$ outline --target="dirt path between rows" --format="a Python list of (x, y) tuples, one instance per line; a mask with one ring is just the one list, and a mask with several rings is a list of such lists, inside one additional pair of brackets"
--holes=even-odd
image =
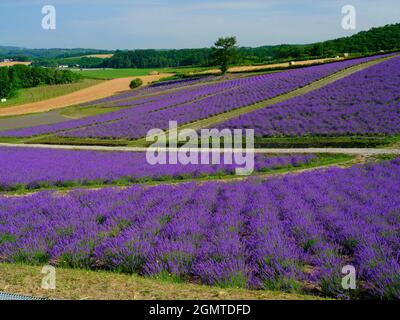
[(107, 81), (69, 94), (46, 100), (5, 108), (0, 108), (0, 117), (5, 116), (10, 116), (19, 115), (42, 112), (63, 108), (68, 106), (75, 105), (111, 96), (119, 92), (129, 89), (129, 85), (132, 80), (138, 78), (142, 79), (144, 86), (154, 81), (161, 80), (159, 79), (173, 75), (169, 73), (165, 73), (163, 74), (120, 78)]

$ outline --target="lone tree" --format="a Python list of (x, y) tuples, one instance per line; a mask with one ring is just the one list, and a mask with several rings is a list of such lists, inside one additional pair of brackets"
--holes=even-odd
[(130, 88), (133, 89), (140, 87), (143, 83), (143, 81), (141, 79), (137, 78), (135, 79), (133, 79), (130, 84)]
[(237, 45), (236, 47), (237, 42), (236, 37), (226, 37), (224, 38), (220, 38), (215, 42), (213, 47), (211, 48), (212, 50), (214, 63), (219, 66), (223, 74), (227, 72), (229, 65), (236, 59), (237, 53)]

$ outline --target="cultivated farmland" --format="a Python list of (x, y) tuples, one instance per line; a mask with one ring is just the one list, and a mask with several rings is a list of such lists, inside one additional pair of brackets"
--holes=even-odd
[[(130, 82), (137, 77), (130, 77), (126, 78), (121, 78), (103, 82), (97, 81), (98, 83), (92, 86), (84, 87), (80, 90), (69, 93), (46, 100), (28, 103), (7, 108), (0, 108), (0, 116), (11, 116), (50, 111), (51, 110), (60, 109), (69, 106), (83, 103), (97, 99), (103, 98), (122, 91), (129, 89)], [(151, 75), (140, 77), (145, 84), (158, 80), (171, 74), (162, 74), (158, 75)], [(93, 84), (96, 81), (92, 81)]]
[(208, 182), (203, 185), (194, 183), (172, 186), (164, 185), (148, 188), (136, 186), (124, 190), (110, 189), (95, 191), (77, 190), (62, 196), (48, 191), (22, 197), (0, 197), (0, 229), (1, 239), (0, 254), (2, 261), (44, 264), (50, 262), (58, 266), (81, 268), (100, 268), (144, 275), (168, 274), (185, 281), (200, 281), (204, 284), (255, 289), (308, 291), (315, 287), (322, 295), (341, 296), (349, 294), (340, 285), (340, 267), (350, 263), (358, 268), (360, 278), (364, 284), (353, 295), (371, 295), (382, 298), (400, 298), (398, 254), (399, 250), (400, 166), (399, 159), (372, 165), (358, 166), (347, 169), (332, 169), (270, 179), (266, 181), (250, 180), (231, 183)]
[[(0, 191), (24, 189), (29, 190), (52, 186), (57, 187), (83, 185), (128, 183), (141, 182), (177, 180), (212, 177), (217, 176), (222, 177), (235, 175), (235, 168), (242, 167), (234, 161), (230, 164), (225, 164), (221, 155), (219, 164), (199, 164), (183, 165), (177, 165), (171, 164), (155, 166), (150, 164), (146, 161), (146, 154), (138, 152), (105, 152), (70, 150), (32, 149), (28, 148), (0, 148), (0, 157), (2, 161), (0, 168)], [(320, 164), (318, 156), (312, 155), (297, 155), (277, 156), (255, 155), (255, 172), (271, 172), (278, 169), (288, 169)], [(59, 164), (53, 167), (55, 163)]]
[[(83, 99), (69, 109), (95, 115), (53, 124), (14, 130), (0, 130), (0, 141), (15, 143), (0, 147), (0, 259), (0, 270), (13, 266), (50, 264), (70, 272), (69, 268), (103, 272), (111, 277), (139, 276), (144, 281), (168, 280), (183, 286), (205, 285), (226, 290), (242, 290), (244, 296), (287, 294), (356, 299), (400, 299), (400, 163), (398, 145), (400, 141), (400, 58), (397, 53), (334, 62), (327, 64), (270, 73), (196, 77), (161, 82), (122, 92), (109, 91)], [(167, 129), (169, 120), (177, 121), (182, 128), (255, 129), (255, 170), (250, 177), (235, 176), (235, 170), (241, 164), (149, 164), (144, 152), (133, 147), (145, 147), (144, 138), (149, 130), (155, 128)], [(356, 291), (342, 288), (342, 268), (345, 264), (356, 267), (358, 285)], [(257, 154), (257, 148), (278, 144), (286, 146), (277, 153)], [(111, 146), (102, 150), (78, 150), (89, 144)], [(336, 149), (316, 152), (306, 148), (335, 145)], [(290, 150), (300, 145), (306, 146), (304, 155)], [(38, 143), (55, 144), (51, 149), (46, 145), (28, 146)], [(131, 147), (116, 149), (117, 144)]]
[(248, 77), (224, 81), (213, 84), (198, 86), (163, 95), (146, 97), (137, 100), (135, 91), (131, 100), (126, 94), (110, 98), (103, 107), (127, 107), (123, 110), (95, 117), (48, 126), (44, 126), (14, 131), (0, 132), (0, 136), (24, 137), (52, 133), (65, 137), (94, 138), (124, 138), (132, 140), (144, 137), (147, 131), (153, 128), (167, 129), (169, 120), (176, 120), (180, 125), (207, 118), (243, 107), (255, 104), (289, 92), (350, 67), (372, 61), (380, 57), (370, 57), (357, 59), (271, 74)]
[(399, 107), (400, 99), (400, 56), (358, 72), (343, 79), (299, 97), (249, 113), (219, 125), (222, 128), (255, 128), (257, 136), (283, 136), (326, 135), (371, 134), (394, 135), (400, 133), (400, 111)]

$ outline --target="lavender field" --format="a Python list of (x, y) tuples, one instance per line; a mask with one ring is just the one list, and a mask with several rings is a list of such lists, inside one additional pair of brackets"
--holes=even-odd
[[(152, 165), (147, 162), (145, 153), (137, 152), (105, 152), (70, 150), (20, 148), (0, 148), (0, 191), (7, 191), (23, 189), (34, 189), (46, 187), (63, 187), (81, 185), (107, 184), (173, 180), (218, 176), (235, 175), (235, 169), (243, 166), (235, 163), (231, 164), (224, 164), (224, 157), (220, 156), (220, 164), (194, 164), (184, 165), (178, 164)], [(295, 168), (316, 162), (319, 158), (314, 155), (300, 155), (270, 156), (257, 154), (255, 158), (255, 172), (286, 168)]]
[(208, 182), (203, 184), (189, 183), (151, 187), (134, 186), (126, 189), (104, 189), (96, 191), (76, 190), (64, 195), (53, 192), (43, 192), (21, 197), (0, 196), (0, 262), (50, 263), (54, 265), (96, 269), (100, 268), (144, 275), (158, 275), (163, 273), (182, 280), (219, 286), (311, 292), (326, 296), (345, 297), (350, 293), (341, 288), (341, 268), (349, 263), (355, 266), (360, 285), (357, 291), (352, 291), (352, 297), (400, 298), (400, 219), (400, 159), (344, 169), (337, 168), (272, 178), (264, 181), (254, 178), (232, 183)]
[(181, 125), (236, 109), (242, 107), (260, 102), (297, 89), (349, 67), (376, 59), (382, 56), (374, 56), (372, 57), (355, 59), (270, 74), (247, 77), (191, 87), (161, 95), (129, 98), (126, 93), (119, 96), (114, 96), (103, 102), (102, 107), (124, 107), (125, 109), (97, 116), (89, 117), (78, 120), (72, 120), (52, 125), (46, 125), (18, 130), (0, 131), (0, 137), (27, 137), (50, 133), (65, 137), (92, 138), (116, 138), (135, 139), (144, 137), (149, 130), (155, 128), (167, 129), (169, 120), (175, 120)]
[(218, 125), (218, 128), (254, 128), (257, 137), (317, 135), (335, 136), (342, 135), (396, 135), (400, 133), (400, 57), (396, 57), (389, 60), (368, 68), (307, 94), (241, 116)]
[[(386, 160), (378, 156), (329, 154), (315, 154), (315, 150), (295, 155), (286, 149), (277, 154), (256, 154), (254, 176), (234, 180), (235, 170), (245, 165), (225, 164), (221, 155), (220, 164), (179, 164), (151, 165), (143, 152), (95, 151), (0, 146), (0, 263), (11, 263), (102, 270), (228, 288), (280, 291), (346, 299), (400, 299), (400, 159)], [(105, 114), (48, 125), (0, 132), (0, 136), (15, 138), (48, 135), (55, 139), (66, 138), (82, 141), (86, 138), (135, 140), (145, 136), (148, 130), (156, 128), (166, 129), (171, 119), (182, 125), (264, 101), (303, 87), (352, 66), (380, 58), (375, 56), (269, 74), (241, 77), (210, 77), (161, 83), (87, 103), (80, 107), (105, 109), (122, 108)], [(292, 140), (305, 138), (369, 136), (395, 139), (400, 133), (400, 57), (394, 57), (303, 95), (235, 118), (215, 126), (219, 129), (254, 128), (256, 137), (287, 137)], [(348, 265), (354, 266), (357, 274), (357, 290), (347, 290), (342, 287), (342, 268)], [(339, 164), (346, 168), (332, 167)]]
[(100, 104), (112, 102), (121, 100), (125, 100), (163, 92), (168, 90), (175, 89), (191, 85), (198, 84), (205, 82), (212, 81), (222, 78), (227, 78), (227, 76), (223, 77), (209, 77), (191, 78), (178, 80), (164, 81), (146, 86), (142, 87), (138, 89), (101, 99), (82, 104), (82, 106), (92, 106)]

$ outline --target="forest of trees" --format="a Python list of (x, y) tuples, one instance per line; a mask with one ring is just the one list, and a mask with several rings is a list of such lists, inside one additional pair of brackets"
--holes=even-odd
[(61, 65), (66, 65), (71, 67), (88, 68), (95, 68), (101, 66), (104, 59), (95, 57), (73, 57), (69, 58), (44, 58), (36, 59), (32, 62), (34, 66), (41, 66), (51, 68), (57, 67)]
[(196, 65), (209, 65), (211, 61), (210, 54), (211, 50), (207, 48), (203, 49), (191, 49), (169, 50), (155, 50), (151, 49), (127, 51), (117, 51), (112, 58), (103, 60), (102, 67), (119, 68), (136, 68), (169, 67), (187, 66)]
[[(34, 65), (52, 67), (59, 65), (79, 65), (84, 68), (94, 68), (98, 67), (109, 68), (154, 68), (188, 66), (209, 66), (213, 64), (211, 48), (169, 50), (157, 50), (149, 49), (137, 50), (113, 51), (89, 49), (26, 49), (11, 47), (0, 47), (0, 58), (11, 58), (15, 57), (20, 61), (33, 61)], [(300, 59), (312, 57), (328, 57), (344, 53), (359, 54), (375, 53), (381, 50), (391, 50), (400, 49), (400, 23), (376, 28), (361, 32), (352, 36), (323, 42), (304, 45), (288, 45), (264, 46), (255, 48), (245, 47), (238, 48), (235, 64), (255, 64), (287, 59)], [(114, 53), (114, 57), (107, 59), (89, 58), (81, 56), (95, 53)]]
[[(326, 57), (336, 55), (343, 53), (358, 54), (364, 54), (377, 52), (381, 50), (389, 50), (400, 49), (400, 23), (372, 29), (368, 31), (364, 31), (352, 36), (323, 42), (306, 45), (289, 45), (265, 46), (254, 48), (243, 47), (239, 48), (236, 63), (261, 63), (279, 59), (294, 59), (312, 57)], [(112, 68), (144, 68), (167, 67), (190, 66), (209, 66), (212, 62), (212, 52), (211, 48), (203, 48), (201, 49), (163, 50), (147, 50), (117, 51), (112, 58), (104, 60), (101, 66)]]
[(15, 95), (17, 90), (21, 88), (29, 88), (44, 84), (50, 85), (71, 83), (79, 81), (81, 79), (80, 75), (68, 70), (61, 70), (38, 67), (34, 67), (23, 65), (15, 65), (11, 67), (0, 67), (0, 98), (9, 98)]

